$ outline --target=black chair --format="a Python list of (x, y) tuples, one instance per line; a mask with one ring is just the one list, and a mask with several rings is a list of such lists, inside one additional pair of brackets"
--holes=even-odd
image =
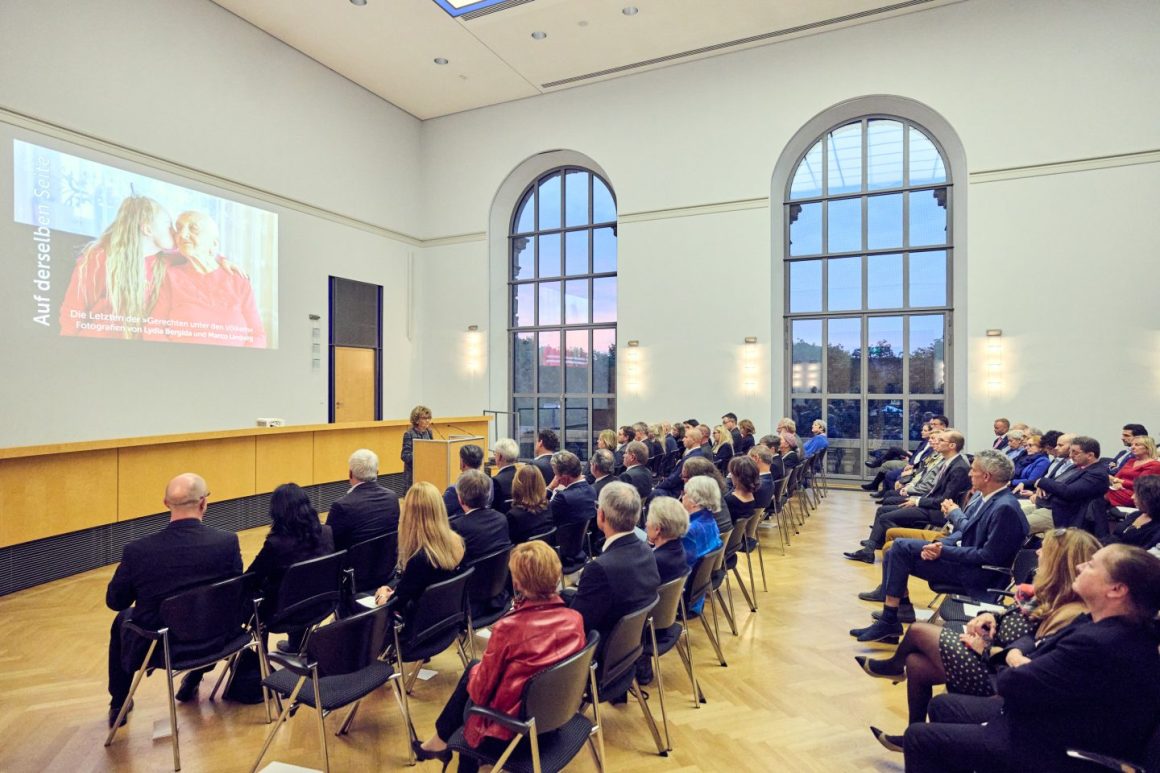
[(347, 549), (345, 565), (346, 580), (343, 604), (344, 613), (351, 614), (360, 612), (364, 607), (355, 605), (358, 598), (373, 596), (377, 588), (387, 584), (394, 574), (397, 562), (398, 542), (398, 532), (391, 532), (355, 544)]
[[(966, 589), (951, 584), (930, 583), (931, 588), (936, 594), (935, 601), (942, 595), (949, 596), (938, 606), (937, 617), (949, 623), (964, 622), (972, 618), (964, 608), (964, 604), (993, 603), (996, 597), (1011, 596), (1015, 585), (1031, 582), (1038, 565), (1037, 550), (1021, 549), (1016, 555), (1010, 567), (984, 566), (998, 575), (1007, 575), (1010, 579), (1007, 589), (990, 589), (993, 597), (986, 599), (972, 599)], [(929, 606), (934, 607), (934, 599)]]
[(180, 771), (179, 734), (175, 702), (174, 679), (179, 673), (204, 668), (228, 658), (231, 672), (240, 651), (255, 645), (254, 634), (247, 628), (252, 602), (246, 591), (250, 578), (244, 575), (185, 591), (163, 601), (159, 610), (163, 625), (157, 632), (144, 629), (126, 620), (124, 630), (149, 642), (147, 650), (135, 674), (128, 694), (105, 740), (105, 747), (111, 745), (143, 677), (154, 669), (164, 669), (167, 679), (174, 771)]
[[(757, 552), (759, 559), (764, 586), (765, 582), (764, 566), (757, 535), (758, 526), (765, 513), (761, 511), (754, 511), (749, 517), (734, 524), (734, 531), (739, 533), (738, 545), (732, 556), (726, 551), (726, 566), (733, 574), (752, 612), (757, 612), (755, 579), (753, 574), (752, 553)], [(738, 568), (740, 552), (744, 554), (747, 562), (750, 584), (748, 591)]]
[[(664, 687), (660, 664), (660, 657), (675, 648), (680, 656), (691, 682), (694, 707), (698, 708), (704, 699), (696, 680), (689, 646), (686, 616), (683, 601), (683, 595), (688, 574), (684, 574), (658, 587), (658, 601), (647, 621), (651, 646), (651, 654), (662, 716), (666, 750), (671, 751), (672, 747), (664, 695)], [(664, 635), (658, 638), (658, 628)]]
[[(721, 610), (730, 626), (731, 631), (734, 636), (738, 636), (738, 631), (729, 578), (729, 562), (736, 563), (736, 556), (745, 538), (745, 532), (743, 528), (733, 528), (721, 535), (724, 550), (713, 573), (713, 590), (709, 597), (711, 603), (720, 604)], [(721, 590), (724, 585), (726, 595), (722, 596)]]
[[(310, 639), (303, 656), (270, 655), (271, 660), (282, 666), (263, 680), (263, 685), (288, 700), (271, 730), (251, 771), (256, 772), (278, 731), (299, 706), (307, 706), (315, 710), (326, 772), (330, 770), (325, 715), (349, 705), (351, 708), (336, 734), (340, 736), (348, 732), (362, 699), (388, 682), (393, 681), (406, 726), (410, 727), (409, 709), (405, 692), (401, 687), (401, 675), (378, 657), (387, 644), (391, 626), (389, 608), (381, 606), (318, 628)], [(413, 754), (408, 736), (408, 755)]]
[[(586, 691), (597, 695), (594, 655), (601, 637), (595, 632), (590, 632), (586, 646), (580, 651), (551, 666), (529, 679), (524, 688), (519, 716), (508, 715), (483, 706), (469, 705), (464, 717), (477, 716), (490, 720), (514, 733), (514, 737), (500, 756), (492, 756), (467, 744), (462, 727), (448, 741), (448, 746), (462, 756), (467, 755), (497, 770), (505, 770), (517, 773), (554, 773), (563, 769), (587, 743), (591, 747), (598, 770), (603, 771), (603, 735), (599, 723), (589, 720), (581, 711)], [(526, 737), (528, 744), (519, 744)]]
[(538, 541), (542, 541), (550, 546), (555, 547), (556, 543), (556, 537), (557, 531), (556, 527), (552, 527), (546, 531), (527, 537), (525, 542)]
[(581, 569), (589, 560), (584, 545), (590, 519), (584, 521), (560, 525), (556, 526), (556, 539), (558, 552), (562, 563), (562, 570), (565, 577)]
[[(460, 634), (467, 626), (467, 603), (468, 585), (474, 573), (473, 568), (468, 568), (453, 577), (427, 587), (416, 602), (415, 607), (407, 622), (394, 626), (394, 656), (398, 671), (403, 674), (405, 692), (410, 693), (423, 661), (435, 656), (455, 644), (460, 658), (465, 668), (469, 661)], [(414, 671), (407, 676), (405, 663), (416, 663)]]
[(774, 524), (778, 532), (782, 555), (786, 554), (785, 548), (789, 543), (789, 536), (788, 525), (785, 519), (785, 512), (784, 508), (789, 477), (785, 476), (774, 481), (773, 486), (774, 492), (769, 505), (765, 510), (765, 518), (774, 518)]
[[(719, 635), (716, 608), (711, 599), (714, 569), (723, 558), (725, 546), (721, 547), (702, 556), (693, 567), (686, 583), (684, 605), (687, 613), (700, 619), (721, 666), (727, 666), (719, 644)], [(713, 618), (713, 627), (710, 628), (704, 614), (704, 606), (699, 614), (692, 609), (701, 601), (709, 607)]]
[[(472, 579), (468, 586), (468, 611), (464, 635), (470, 655), (474, 659), (474, 639), (475, 631), (492, 625), (511, 609), (510, 579), (509, 562), (512, 548), (507, 548), (480, 558), (469, 565), (474, 571)], [(494, 606), (494, 599), (505, 597), (502, 605)]]
[(1126, 773), (1160, 773), (1160, 725), (1156, 726), (1150, 737), (1145, 750), (1145, 756), (1142, 761), (1128, 761), (1093, 752), (1069, 749), (1067, 753), (1069, 757), (1093, 763), (1102, 767)]
[(668, 753), (647, 703), (636, 678), (636, 663), (643, 653), (643, 636), (646, 622), (660, 599), (655, 598), (647, 605), (625, 615), (614, 625), (599, 650), (596, 676), (599, 692), (588, 697), (594, 708), (597, 723), (602, 724), (598, 703), (630, 693), (640, 706), (660, 756), (667, 756)]

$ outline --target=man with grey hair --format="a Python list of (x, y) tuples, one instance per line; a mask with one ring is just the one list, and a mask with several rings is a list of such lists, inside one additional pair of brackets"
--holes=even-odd
[[(465, 550), (462, 562), (465, 567), (496, 552), (512, 547), (507, 518), (488, 506), (492, 490), (491, 480), (482, 470), (468, 469), (461, 473), (454, 487), (463, 513), (451, 522), (452, 529), (463, 538)], [(468, 585), (471, 614), (476, 618), (504, 608), (508, 600), (508, 593), (504, 591), (494, 597), (479, 596), (479, 589)]]
[(952, 533), (928, 543), (918, 539), (898, 539), (884, 555), (881, 585), (873, 591), (859, 594), (861, 600), (884, 602), (883, 610), (871, 626), (851, 630), (850, 634), (863, 642), (894, 639), (902, 635), (902, 622), (914, 622), (914, 609), (909, 600), (907, 586), (911, 576), (964, 588), (973, 598), (987, 598), (989, 589), (1005, 578), (986, 566), (1009, 567), (1029, 532), (1028, 523), (1008, 485), (1013, 473), (1013, 464), (1001, 450), (987, 449), (978, 453), (970, 469), (971, 485), (982, 495), (974, 498), (963, 513)]
[(775, 481), (772, 470), (774, 455), (768, 447), (758, 444), (749, 451), (748, 455), (755, 463), (759, 471), (758, 486), (754, 493), (756, 507), (763, 510), (769, 506), (775, 493), (774, 486)]
[(359, 449), (350, 455), (348, 464), (350, 488), (344, 495), (332, 503), (326, 521), (331, 528), (336, 551), (344, 550), (361, 541), (398, 530), (399, 514), (399, 496), (377, 484), (379, 459), (375, 453), (368, 449)]
[(668, 477), (655, 487), (653, 494), (657, 496), (663, 496), (678, 497), (683, 487), (682, 469), (686, 461), (693, 456), (702, 456), (712, 461), (713, 454), (706, 455), (701, 449), (702, 437), (702, 430), (694, 427), (686, 430), (683, 441), (686, 450)]
[(591, 485), (583, 478), (579, 458), (569, 451), (561, 451), (552, 456), (551, 462), (554, 473), (552, 484), (551, 508), (553, 523), (558, 527), (572, 523), (587, 522), (596, 515), (596, 495)]
[[(495, 443), (493, 450), (497, 470), (493, 479), (494, 488), (493, 499), (493, 507), (498, 511), (506, 515), (511, 506), (512, 488), (515, 474), (517, 470), (516, 463), (519, 453), (519, 446), (513, 438), (502, 438)], [(545, 480), (545, 485), (550, 481)]]
[(627, 469), (618, 477), (621, 481), (634, 486), (638, 492), (643, 502), (652, 493), (652, 477), (646, 465), (649, 457), (647, 447), (644, 442), (632, 441), (626, 447), (624, 455), (624, 462)]
[(635, 536), (634, 532), (641, 510), (641, 500), (636, 490), (626, 483), (612, 482), (603, 489), (597, 510), (597, 524), (605, 538), (602, 554), (585, 566), (575, 595), (569, 605), (583, 616), (586, 630), (598, 630), (603, 644), (613, 627), (622, 617), (647, 605), (655, 599), (660, 582), (656, 561), (648, 544)]
[(589, 466), (592, 477), (591, 484), (597, 497), (605, 486), (617, 479), (612, 476), (615, 465), (615, 459), (611, 450), (604, 449), (596, 449), (589, 461)]

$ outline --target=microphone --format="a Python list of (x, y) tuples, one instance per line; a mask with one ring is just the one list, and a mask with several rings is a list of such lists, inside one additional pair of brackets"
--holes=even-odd
[(442, 439), (447, 440), (447, 438), (436, 428), (434, 424), (430, 425), (430, 429)]
[(447, 426), (460, 432), (465, 435), (472, 435), (472, 433), (463, 428), (453, 424), (448, 424)]

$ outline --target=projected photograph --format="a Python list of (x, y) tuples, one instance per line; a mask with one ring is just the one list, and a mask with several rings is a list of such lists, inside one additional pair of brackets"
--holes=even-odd
[(277, 347), (277, 256), (278, 218), (275, 213), (15, 139), (14, 144), (14, 221), (27, 230), (28, 242), (19, 259), (25, 262), (35, 323), (64, 336), (261, 348)]

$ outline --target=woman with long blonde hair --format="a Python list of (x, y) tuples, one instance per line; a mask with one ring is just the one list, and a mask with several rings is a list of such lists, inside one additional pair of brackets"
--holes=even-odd
[[(94, 337), (140, 338), (140, 328), (151, 313), (164, 279), (166, 264), (160, 253), (174, 249), (173, 223), (169, 214), (157, 201), (145, 196), (129, 196), (122, 202), (115, 218), (98, 238), (83, 249), (74, 269), (60, 311), (61, 334)], [(92, 314), (106, 314), (125, 318), (121, 320), (91, 320)]]
[(464, 540), (451, 529), (441, 494), (431, 483), (420, 482), (412, 486), (405, 496), (401, 510), (398, 535), (398, 578), (396, 584), (381, 587), (376, 594), (376, 602), (381, 605), (394, 598), (396, 611), (405, 623), (409, 620), (415, 602), (429, 586), (450, 578), (456, 574), (465, 552)]

